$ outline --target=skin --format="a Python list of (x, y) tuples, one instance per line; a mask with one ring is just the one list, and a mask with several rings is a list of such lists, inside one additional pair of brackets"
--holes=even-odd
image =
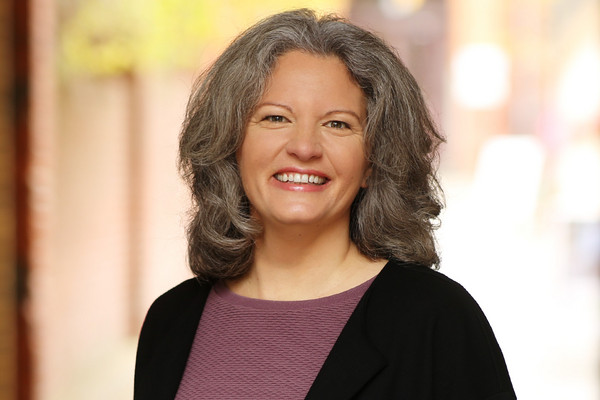
[[(298, 51), (292, 51), (281, 56), (276, 63), (266, 89), (247, 125), (244, 140), (237, 156), (244, 189), (251, 203), (253, 215), (263, 225), (263, 235), (257, 240), (254, 262), (248, 275), (227, 283), (233, 291), (244, 296), (276, 300), (299, 300), (322, 297), (349, 289), (375, 276), (385, 264), (384, 260), (369, 260), (358, 252), (349, 235), (350, 207), (359, 189), (368, 187), (369, 166), (365, 154), (363, 133), (366, 120), (366, 102), (362, 91), (351, 77), (345, 66), (338, 58), (317, 56)], [(303, 178), (304, 182), (295, 182), (294, 178)]]

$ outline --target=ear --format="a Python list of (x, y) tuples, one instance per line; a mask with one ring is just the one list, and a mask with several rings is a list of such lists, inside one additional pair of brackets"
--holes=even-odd
[(372, 168), (370, 167), (365, 171), (361, 184), (361, 188), (367, 188), (368, 186), (367, 182), (372, 172)]

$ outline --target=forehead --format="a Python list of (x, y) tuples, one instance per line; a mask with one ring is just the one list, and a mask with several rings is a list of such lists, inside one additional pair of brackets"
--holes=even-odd
[(331, 55), (326, 56), (313, 54), (302, 51), (294, 50), (281, 55), (277, 60), (266, 83), (265, 90), (260, 101), (269, 101), (273, 100), (296, 102), (305, 97), (311, 97), (322, 105), (350, 107), (364, 115), (366, 105), (364, 93), (355, 81), (345, 65), (338, 57)]
[(348, 79), (356, 84), (355, 80), (342, 60), (335, 55), (328, 55), (316, 54), (301, 50), (290, 50), (277, 57), (266, 81), (272, 80), (274, 76), (284, 73), (300, 73), (307, 70), (314, 69), (324, 74), (332, 73)]

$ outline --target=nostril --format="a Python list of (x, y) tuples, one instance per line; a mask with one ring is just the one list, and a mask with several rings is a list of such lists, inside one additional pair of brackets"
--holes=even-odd
[(288, 153), (293, 155), (302, 160), (307, 160), (320, 157), (322, 154), (322, 148), (320, 143), (313, 138), (307, 137), (295, 137), (289, 141), (286, 147)]

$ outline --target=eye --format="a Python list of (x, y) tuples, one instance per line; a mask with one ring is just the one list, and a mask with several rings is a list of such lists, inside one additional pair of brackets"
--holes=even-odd
[(263, 120), (269, 122), (280, 123), (288, 121), (286, 120), (288, 119), (283, 116), (279, 115), (269, 115), (265, 117), (264, 116)]
[(334, 120), (326, 123), (325, 126), (328, 127), (336, 129), (349, 129), (350, 127), (348, 123), (342, 121)]

